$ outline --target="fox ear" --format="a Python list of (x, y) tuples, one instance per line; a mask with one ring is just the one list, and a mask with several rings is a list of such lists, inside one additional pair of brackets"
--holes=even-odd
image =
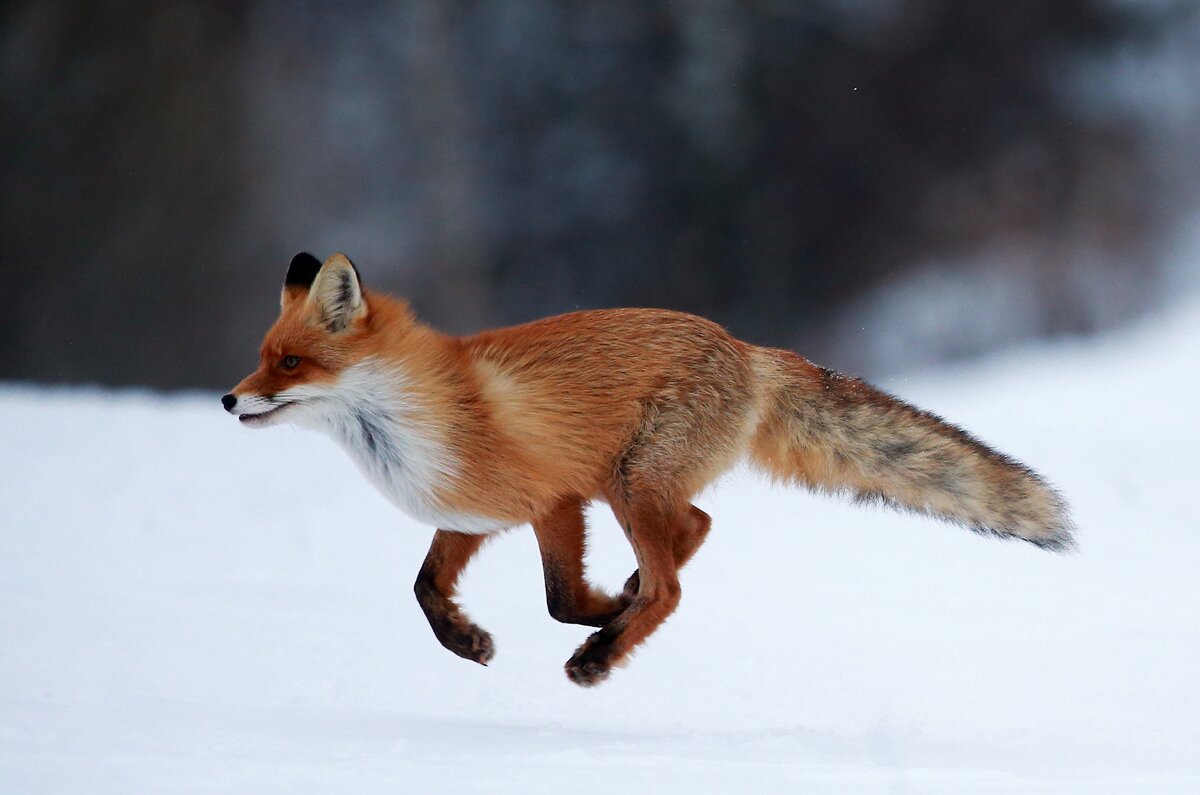
[(301, 251), (293, 256), (285, 280), (285, 287), (298, 286), (306, 289), (310, 287), (321, 267), (321, 263), (311, 253)]
[(306, 304), (310, 309), (313, 318), (332, 332), (340, 332), (351, 326), (356, 321), (366, 316), (367, 310), (356, 268), (345, 255), (336, 252), (320, 267), (312, 281)]
[(315, 278), (321, 267), (321, 262), (308, 252), (299, 252), (293, 256), (288, 269), (281, 295), (281, 308), (286, 309), (291, 303), (307, 294)]

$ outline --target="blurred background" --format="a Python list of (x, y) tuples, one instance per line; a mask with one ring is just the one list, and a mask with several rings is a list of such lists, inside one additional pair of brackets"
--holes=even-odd
[(1040, 339), (1095, 333), (1150, 314), (1200, 286), (1197, 172), (1200, 165), (1200, 3), (1141, 0), (633, 0), (629, 2), (485, 1), (157, 3), (12, 0), (0, 6), (0, 138), (2, 144), (0, 380), (226, 389), (253, 366), (292, 253), (345, 251), (369, 286), (407, 295), (423, 318), (457, 334), (579, 308), (632, 305), (678, 308), (710, 316), (752, 342), (793, 347), (824, 364), (874, 377)]

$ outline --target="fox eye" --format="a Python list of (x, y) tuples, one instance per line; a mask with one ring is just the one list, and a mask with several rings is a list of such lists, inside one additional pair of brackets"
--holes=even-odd
[(300, 363), (300, 357), (293, 355), (288, 355), (283, 358), (280, 365), (285, 369), (293, 369)]

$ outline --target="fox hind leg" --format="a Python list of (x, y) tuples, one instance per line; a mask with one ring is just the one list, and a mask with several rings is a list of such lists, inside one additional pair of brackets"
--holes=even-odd
[[(599, 683), (674, 612), (680, 600), (679, 569), (692, 557), (709, 532), (710, 517), (690, 504), (689, 499), (733, 463), (739, 454), (747, 391), (734, 371), (727, 390), (692, 388), (684, 379), (657, 402), (647, 405), (640, 427), (627, 448), (613, 462), (611, 474), (602, 491), (632, 545), (639, 566), (622, 591), (630, 606), (586, 641), (565, 665), (569, 679), (585, 687)], [(727, 352), (713, 351), (712, 356), (718, 360)]]
[(595, 633), (578, 649), (565, 666), (568, 677), (580, 686), (592, 686), (604, 680), (614, 666), (618, 665), (674, 611), (680, 599), (680, 590), (675, 561), (675, 537), (686, 520), (683, 511), (677, 514), (651, 501), (628, 507), (614, 503), (614, 510), (627, 530), (638, 561), (638, 588), (627, 609)]
[[(675, 535), (673, 541), (673, 549), (676, 571), (681, 570), (689, 561), (705, 540), (711, 528), (711, 517), (705, 512), (694, 505), (689, 505), (687, 512), (675, 526)], [(637, 594), (640, 583), (640, 573), (636, 570), (625, 583), (623, 591), (624, 597), (631, 600)]]
[(705, 540), (711, 528), (711, 518), (707, 513), (693, 505), (689, 505), (688, 511), (678, 524), (674, 542), (674, 557), (677, 570), (682, 569), (689, 561)]
[(414, 585), (415, 595), (436, 637), (443, 646), (460, 657), (485, 665), (494, 657), (494, 645), (490, 634), (471, 622), (454, 601), (455, 586), (463, 570), (489, 536), (468, 534), (438, 529), (435, 536)]

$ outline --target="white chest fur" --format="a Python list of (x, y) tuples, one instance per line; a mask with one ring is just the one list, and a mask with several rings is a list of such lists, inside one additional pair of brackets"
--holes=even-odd
[(440, 426), (436, 417), (415, 395), (409, 377), (398, 367), (367, 360), (347, 370), (337, 381), (319, 413), (319, 423), (343, 444), (363, 473), (383, 495), (414, 519), (444, 529), (470, 533), (489, 533), (507, 526), (503, 521), (447, 509), (438, 498), (438, 492), (458, 483), (462, 467), (453, 452), (445, 443), (447, 429)]

